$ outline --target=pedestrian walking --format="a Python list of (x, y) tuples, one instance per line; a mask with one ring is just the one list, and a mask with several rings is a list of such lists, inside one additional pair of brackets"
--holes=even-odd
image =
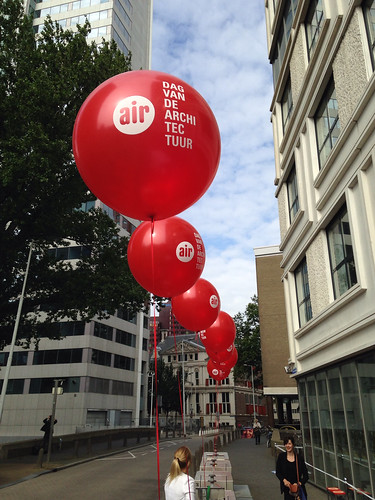
[(253, 431), (255, 438), (255, 443), (256, 445), (260, 445), (261, 427), (261, 426), (260, 422), (256, 419), (255, 418), (253, 425)]
[[(53, 433), (52, 426), (52, 415), (49, 415), (48, 417), (43, 420), (43, 425), (40, 430), (45, 433), (44, 434), (44, 435), (42, 443), (42, 448), (44, 449), (44, 453), (47, 453), (48, 449), (49, 440), (51, 432)], [(54, 426), (57, 422), (55, 418), (54, 422)]]
[(284, 500), (296, 500), (296, 498), (303, 500), (307, 499), (307, 495), (305, 485), (309, 477), (307, 468), (303, 457), (296, 453), (294, 445), (294, 441), (293, 437), (285, 437), (284, 442), (286, 451), (279, 454), (276, 466), (276, 474), (280, 482), (281, 495), (284, 493)]
[(192, 460), (192, 456), (190, 450), (186, 446), (182, 446), (176, 450), (170, 469), (170, 471), (167, 477), (164, 488), (165, 494), (165, 500), (195, 500), (195, 483), (193, 478), (189, 475), (188, 471)]
[(267, 448), (270, 448), (271, 446), (273, 431), (273, 430), (270, 425), (267, 425), (266, 434), (267, 439), (266, 444), (267, 444)]

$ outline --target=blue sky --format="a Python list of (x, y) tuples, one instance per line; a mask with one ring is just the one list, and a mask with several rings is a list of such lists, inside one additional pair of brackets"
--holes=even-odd
[(211, 282), (217, 289), (221, 299), (221, 309), (231, 315), (244, 311), (252, 296), (257, 293), (254, 252), (255, 247), (279, 244), (280, 238), (274, 180), (275, 175), (272, 130), (269, 111), (272, 97), (272, 73), (267, 54), (264, 8), (264, 0), (232, 0), (228, 2), (221, 0), (154, 0), (154, 9), (151, 69), (175, 75), (191, 85), (205, 98), (214, 113), (220, 129), (222, 145), (221, 160), (217, 174), (211, 186), (201, 199), (189, 209), (178, 215), (191, 223), (201, 235), (206, 248), (206, 262), (202, 277)]

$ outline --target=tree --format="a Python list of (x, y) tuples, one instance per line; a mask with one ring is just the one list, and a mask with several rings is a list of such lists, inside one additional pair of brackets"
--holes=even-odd
[(258, 299), (256, 295), (251, 298), (251, 302), (247, 305), (244, 313), (238, 313), (233, 317), (236, 327), (236, 333), (235, 346), (238, 352), (238, 360), (234, 370), (235, 379), (251, 379), (251, 367), (254, 367), (254, 375), (258, 381), (261, 376), (261, 355), (260, 332), (259, 320)]
[[(181, 413), (179, 389), (179, 380), (178, 376), (174, 374), (172, 365), (164, 363), (162, 360), (158, 360), (157, 365), (157, 396), (161, 398), (161, 406), (166, 414), (167, 419), (168, 421), (168, 415), (171, 411), (175, 411)], [(150, 365), (150, 369), (155, 372), (154, 368), (155, 366), (154, 362)], [(155, 398), (154, 400), (153, 406), (155, 409)]]
[[(76, 32), (64, 30), (50, 19), (46, 21), (42, 32), (35, 36), (32, 25), (32, 19), (24, 14), (22, 0), (3, 0), (0, 4), (0, 243), (1, 254), (0, 275), (0, 312), (1, 338), (4, 344), (8, 342), (15, 316), (30, 244), (34, 245), (24, 305), (23, 334), (30, 336), (37, 335), (35, 324), (41, 317), (46, 323), (64, 318), (88, 320), (95, 315), (107, 315), (122, 307), (134, 312), (143, 307), (149, 295), (133, 279), (126, 261), (127, 238), (120, 238), (116, 224), (102, 211), (85, 212), (81, 210), (82, 203), (95, 199), (83, 182), (76, 167), (72, 151), (72, 134), (75, 118), (84, 100), (100, 83), (116, 74), (130, 70), (131, 59), (120, 52), (113, 41), (99, 45), (86, 43), (90, 25), (78, 26)], [(85, 256), (73, 267), (71, 263), (57, 260), (51, 255), (50, 248), (68, 245), (71, 241), (83, 248)]]

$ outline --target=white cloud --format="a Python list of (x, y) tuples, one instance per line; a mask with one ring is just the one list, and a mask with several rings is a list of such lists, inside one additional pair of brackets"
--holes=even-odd
[(152, 69), (175, 75), (194, 87), (207, 101), (215, 115), (221, 133), (222, 151), (218, 172), (211, 186), (201, 199), (191, 208), (179, 215), (189, 221), (201, 233), (206, 249), (206, 264), (202, 277), (210, 281), (218, 290), (222, 303), (222, 309), (232, 315), (244, 311), (252, 296), (257, 293), (253, 247), (278, 244), (280, 240), (275, 192), (272, 132), (269, 109), (272, 97), (272, 80), (271, 67), (268, 61), (263, 0), (233, 0), (226, 2), (219, 0), (163, 0), (154, 2)]

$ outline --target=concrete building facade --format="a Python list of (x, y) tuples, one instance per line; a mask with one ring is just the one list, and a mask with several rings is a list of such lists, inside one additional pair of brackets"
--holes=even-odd
[[(56, 379), (62, 389), (56, 400), (56, 417), (58, 421), (55, 431), (55, 436), (108, 426), (135, 426), (147, 424), (147, 388), (149, 355), (148, 351), (149, 335), (148, 315), (141, 312), (134, 315), (125, 310), (118, 310), (115, 316), (104, 319), (95, 318), (90, 322), (70, 321), (55, 323), (42, 334), (62, 339), (41, 338), (37, 350), (33, 344), (28, 351), (16, 346), (13, 356), (1, 422), (1, 439), (38, 436), (43, 419), (52, 413), (54, 401), (53, 389)], [(121, 236), (130, 236), (140, 222), (117, 214), (97, 200), (83, 207), (88, 210), (94, 205), (103, 209), (119, 224)], [(51, 249), (57, 259), (70, 260), (72, 264), (85, 250), (71, 242), (69, 246)], [(0, 366), (7, 365), (9, 346), (0, 353)], [(2, 387), (5, 370), (0, 370), (0, 387)]]
[[(239, 384), (234, 380), (233, 368), (227, 378), (219, 382), (210, 377), (207, 370), (208, 355), (205, 348), (196, 334), (186, 334), (184, 335), (168, 336), (158, 347), (158, 356), (166, 365), (172, 365), (175, 372), (180, 369), (185, 372), (184, 382), (186, 402), (185, 406), (186, 424), (187, 431), (194, 427), (195, 429), (216, 427), (217, 425), (226, 426), (252, 425), (254, 410), (258, 417), (261, 406), (262, 391), (252, 389), (249, 384), (243, 383)], [(183, 393), (183, 386), (181, 380), (181, 390)], [(171, 416), (171, 423), (175, 418)]]
[(274, 93), (271, 105), (271, 119), (274, 133), (276, 180), (281, 235), (282, 267), (291, 363), (295, 364), (300, 404), (305, 454), (307, 461), (315, 467), (312, 480), (323, 486), (334, 482), (342, 487), (345, 477), (354, 488), (375, 495), (375, 411), (375, 196), (375, 78), (374, 74), (375, 2), (370, 0), (265, 0), (269, 60), (273, 67)]
[(87, 19), (90, 23), (91, 29), (88, 41), (95, 41), (99, 46), (103, 40), (115, 40), (119, 48), (125, 55), (132, 54), (132, 70), (151, 69), (151, 45), (153, 1), (149, 0), (30, 0), (24, 0), (25, 11), (33, 15), (35, 19), (33, 23), (36, 34), (42, 29), (45, 18), (49, 15), (65, 29), (75, 29), (77, 24), (83, 25)]
[[(56, 397), (56, 417), (58, 421), (55, 431), (57, 435), (105, 426), (126, 425), (139, 425), (147, 422), (147, 377), (149, 357), (148, 351), (149, 333), (148, 316), (141, 312), (134, 316), (123, 310), (108, 319), (93, 318), (90, 324), (78, 321), (56, 323), (49, 334), (66, 337), (61, 340), (41, 339), (37, 350), (23, 350), (16, 347), (11, 366), (1, 421), (1, 440), (19, 437), (32, 437), (40, 435), (42, 420), (52, 412), (53, 400), (52, 389), (57, 379), (64, 392)], [(98, 45), (104, 40), (114, 39), (125, 54), (132, 53), (132, 69), (150, 69), (151, 48), (152, 0), (81, 0), (73, 1), (51, 0), (43, 1), (28, 0), (24, 2), (26, 12), (33, 15), (35, 33), (39, 32), (47, 15), (58, 22), (64, 29), (74, 29), (77, 24), (84, 24), (86, 17), (90, 22), (92, 29), (88, 41), (94, 40)], [(93, 206), (102, 208), (119, 226), (121, 235), (130, 236), (140, 221), (123, 216), (97, 200), (82, 206), (82, 210), (88, 210)], [(80, 258), (85, 250), (71, 241), (69, 246), (55, 249), (56, 258), (73, 261)], [(9, 346), (0, 355), (0, 366), (6, 366), (9, 350)], [(0, 371), (0, 384), (2, 387), (5, 369)]]
[(283, 285), (281, 279), (282, 271), (280, 266), (282, 259), (282, 254), (277, 246), (254, 248), (256, 270), (262, 359), (263, 391), (267, 401), (268, 424), (272, 426), (282, 426), (286, 424), (299, 426), (298, 398), (296, 381), (291, 376), (294, 369), (294, 364), (290, 356)]

